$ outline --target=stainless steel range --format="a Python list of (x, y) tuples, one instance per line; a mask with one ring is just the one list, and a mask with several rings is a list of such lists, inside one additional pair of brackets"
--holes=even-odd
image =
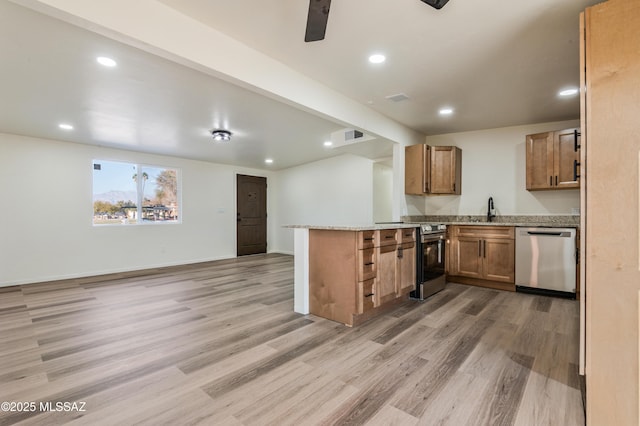
[(416, 290), (411, 293), (411, 297), (416, 299), (423, 300), (443, 289), (446, 283), (445, 272), (446, 224), (420, 224), (420, 238), (418, 238), (417, 253)]

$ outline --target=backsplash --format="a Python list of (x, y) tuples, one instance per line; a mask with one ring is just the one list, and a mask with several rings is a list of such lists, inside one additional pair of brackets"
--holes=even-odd
[[(533, 225), (540, 224), (552, 224), (572, 226), (578, 226), (580, 223), (580, 215), (498, 215), (492, 219), (492, 223), (519, 224), (529, 224)], [(486, 223), (487, 219), (486, 215), (425, 215), (423, 216), (403, 216), (401, 221), (410, 223), (417, 222), (444, 223)]]

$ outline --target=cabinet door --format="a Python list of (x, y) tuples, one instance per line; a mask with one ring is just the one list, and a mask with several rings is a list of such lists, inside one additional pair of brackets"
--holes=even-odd
[(508, 239), (485, 239), (482, 241), (483, 267), (483, 278), (490, 280), (511, 283), (515, 283), (515, 249), (514, 240)]
[(398, 250), (398, 265), (399, 275), (397, 296), (400, 296), (414, 290), (416, 285), (416, 250), (415, 243), (403, 243)]
[(550, 189), (553, 185), (553, 175), (554, 171), (553, 162), (553, 131), (543, 133), (528, 135), (526, 139), (526, 189), (531, 190)]
[(396, 298), (397, 268), (397, 245), (389, 245), (377, 247), (377, 253), (378, 267), (376, 280), (375, 299), (377, 301), (376, 306), (383, 304)]
[(429, 148), (426, 144), (419, 144), (405, 147), (405, 193), (412, 195), (425, 195), (429, 190), (427, 181), (430, 173)]
[(361, 314), (370, 310), (375, 307), (374, 292), (374, 279), (364, 281), (358, 283), (357, 309), (358, 307), (357, 313)]
[(450, 265), (451, 271), (451, 275), (463, 276), (473, 278), (482, 278), (482, 252), (481, 239), (464, 237), (459, 237), (455, 239), (452, 239), (450, 244), (453, 254)]
[(431, 148), (430, 194), (460, 194), (461, 186), (460, 180), (461, 172), (461, 151), (459, 148), (450, 146), (435, 146)]
[(580, 184), (577, 176), (579, 173), (579, 168), (577, 164), (580, 160), (579, 150), (575, 149), (580, 142), (580, 136), (576, 144), (575, 132), (580, 130), (572, 128), (566, 130), (554, 132), (554, 184), (558, 189), (571, 188), (579, 188)]

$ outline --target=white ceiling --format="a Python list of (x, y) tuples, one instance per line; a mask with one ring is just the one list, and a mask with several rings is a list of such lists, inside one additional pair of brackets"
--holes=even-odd
[[(578, 13), (596, 0), (496, 0), (490, 4), (472, 0), (452, 0), (439, 11), (417, 0), (333, 0), (325, 40), (306, 44), (303, 40), (308, 2), (304, 0), (159, 0), (165, 4), (216, 29), (400, 123), (428, 135), (572, 119), (579, 117), (579, 98), (559, 99), (558, 90), (579, 84)], [(12, 133), (170, 155), (249, 167), (280, 169), (349, 151), (373, 158), (389, 155), (391, 143), (380, 139), (341, 149), (327, 149), (321, 144), (344, 126), (141, 50), (9, 2), (0, 0), (0, 93), (0, 132)], [(232, 142), (225, 144), (212, 142), (207, 132), (215, 127), (228, 128), (235, 134)], [(118, 58), (119, 66), (111, 70), (95, 64), (95, 56), (102, 54)], [(388, 62), (373, 67), (366, 59), (373, 51), (385, 53)], [(454, 107), (455, 115), (444, 119), (436, 113), (444, 105)], [(77, 127), (71, 132), (62, 132), (56, 125), (65, 120)], [(384, 97), (404, 92), (410, 99), (396, 103)], [(266, 157), (275, 158), (272, 166), (263, 164)]]

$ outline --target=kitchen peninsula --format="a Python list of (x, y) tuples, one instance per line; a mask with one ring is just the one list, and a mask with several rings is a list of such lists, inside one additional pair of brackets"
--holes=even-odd
[[(287, 227), (294, 229), (295, 264), (294, 287), (294, 311), (303, 314), (312, 314), (353, 326), (392, 308), (408, 298), (408, 294), (415, 289), (417, 253), (419, 234), (416, 230), (420, 223), (446, 223), (450, 232), (447, 241), (447, 276), (458, 282), (505, 290), (515, 291), (514, 273), (514, 231), (516, 226), (549, 227), (577, 227), (579, 216), (499, 216), (492, 222), (483, 221), (481, 216), (436, 216), (404, 217), (405, 222), (369, 225), (325, 226), (293, 225)], [(471, 235), (476, 239), (471, 241), (466, 234), (461, 234), (462, 230), (483, 236), (482, 264), (478, 263), (478, 258), (471, 259), (467, 252), (476, 253), (479, 245), (477, 235)], [(474, 269), (469, 267), (470, 262), (481, 265)], [(471, 245), (473, 250), (462, 249)]]
[(289, 227), (294, 229), (295, 259), (294, 294), (294, 311), (305, 314), (311, 313), (352, 326), (389, 309), (408, 298), (408, 293), (415, 289), (416, 253), (416, 224), (393, 223), (381, 225), (323, 226), (298, 225)]

